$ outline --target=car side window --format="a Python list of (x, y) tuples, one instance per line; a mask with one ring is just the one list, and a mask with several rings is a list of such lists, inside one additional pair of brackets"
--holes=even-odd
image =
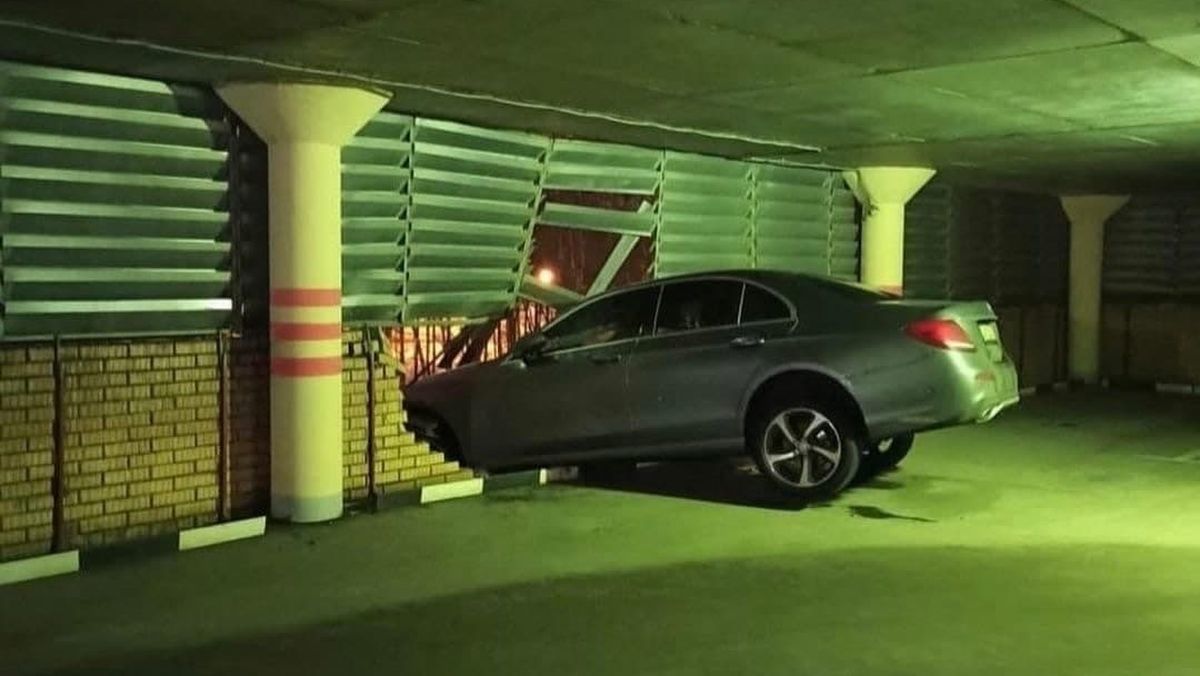
[(791, 319), (791, 313), (787, 305), (775, 295), (753, 284), (746, 284), (742, 305), (740, 322), (744, 324), (756, 322)]
[(649, 333), (653, 320), (659, 292), (658, 287), (650, 287), (620, 294), (595, 301), (573, 312), (561, 321), (547, 328), (544, 333), (549, 342), (549, 350), (558, 350), (585, 347), (636, 337)]
[(669, 284), (664, 287), (657, 321), (656, 334), (667, 334), (693, 330), (737, 325), (743, 283), (717, 279)]

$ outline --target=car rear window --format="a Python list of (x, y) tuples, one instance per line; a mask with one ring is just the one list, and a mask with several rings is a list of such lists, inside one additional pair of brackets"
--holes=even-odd
[(738, 320), (738, 311), (743, 286), (741, 282), (725, 280), (705, 280), (669, 284), (664, 287), (657, 322), (657, 333), (668, 333), (736, 325)]
[(743, 300), (740, 319), (742, 324), (757, 322), (788, 319), (792, 316), (787, 305), (775, 295), (753, 284), (746, 284)]

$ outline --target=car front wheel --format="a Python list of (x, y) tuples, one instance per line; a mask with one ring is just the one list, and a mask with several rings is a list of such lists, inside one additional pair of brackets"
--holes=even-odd
[(840, 493), (856, 475), (860, 466), (862, 442), (852, 419), (836, 407), (822, 402), (793, 401), (764, 407), (750, 436), (751, 452), (760, 472), (776, 487), (789, 494), (808, 501), (828, 500)]

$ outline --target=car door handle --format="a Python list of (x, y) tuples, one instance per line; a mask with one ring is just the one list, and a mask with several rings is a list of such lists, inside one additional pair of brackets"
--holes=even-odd
[(749, 348), (762, 346), (765, 342), (765, 338), (758, 335), (753, 335), (749, 336), (740, 336), (731, 340), (730, 346), (736, 348)]
[(597, 355), (589, 357), (589, 360), (594, 364), (610, 364), (620, 362), (622, 358), (621, 355), (611, 354), (609, 355)]

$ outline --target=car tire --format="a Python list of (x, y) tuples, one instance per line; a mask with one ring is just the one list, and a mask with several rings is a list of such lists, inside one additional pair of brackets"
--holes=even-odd
[(907, 457), (911, 450), (915, 439), (913, 433), (898, 435), (888, 439), (866, 444), (861, 471), (863, 478), (869, 479), (895, 468)]
[(858, 473), (861, 464), (862, 434), (853, 417), (837, 405), (818, 400), (786, 397), (771, 401), (759, 410), (749, 431), (748, 446), (759, 472), (776, 488), (789, 495), (811, 502), (830, 500), (842, 492)]

